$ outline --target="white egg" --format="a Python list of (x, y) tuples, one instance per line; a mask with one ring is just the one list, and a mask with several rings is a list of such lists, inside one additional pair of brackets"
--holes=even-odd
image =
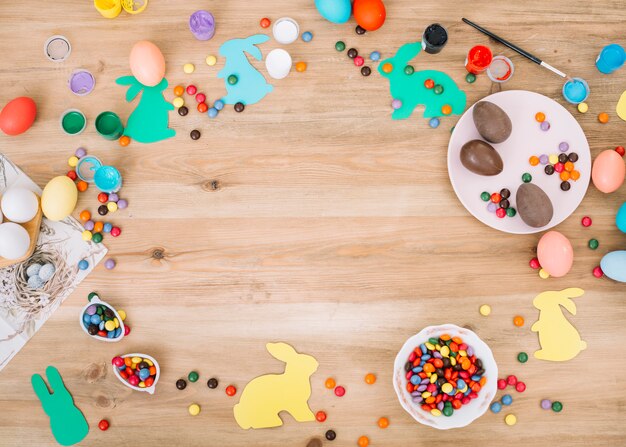
[(7, 259), (17, 259), (25, 255), (29, 249), (30, 241), (30, 237), (27, 231), (21, 226), (12, 222), (8, 222), (6, 223), (0, 224), (0, 256), (1, 256)]
[(12, 222), (23, 223), (27, 222), (33, 219), (38, 212), (39, 204), (37, 197), (32, 191), (24, 188), (19, 188), (10, 188), (3, 194), (0, 206), (5, 217)]

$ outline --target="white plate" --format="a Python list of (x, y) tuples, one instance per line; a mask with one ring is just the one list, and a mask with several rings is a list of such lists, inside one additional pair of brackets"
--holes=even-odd
[[(396, 357), (394, 365), (393, 385), (401, 405), (415, 420), (423, 424), (439, 429), (447, 429), (464, 427), (485, 413), (494, 397), (497, 391), (498, 369), (491, 350), (473, 331), (450, 324), (436, 326), (429, 326), (407, 340)], [(487, 380), (484, 387), (480, 391), (477, 398), (471, 400), (468, 404), (457, 410), (449, 417), (442, 415), (437, 417), (421, 409), (420, 404), (414, 404), (410, 395), (406, 389), (407, 380), (404, 366), (410, 354), (416, 347), (425, 342), (431, 337), (438, 337), (443, 334), (447, 334), (453, 337), (458, 336), (462, 338), (465, 343), (472, 347), (477, 358), (481, 359)]]
[[(519, 90), (499, 92), (482, 99), (496, 104), (508, 114), (513, 125), (511, 135), (505, 142), (491, 145), (497, 150), (504, 162), (504, 170), (496, 176), (483, 176), (472, 173), (460, 163), (460, 148), (467, 142), (474, 139), (482, 139), (475, 127), (472, 116), (473, 106), (469, 108), (459, 120), (451, 137), (448, 149), (448, 171), (452, 185), (459, 200), (472, 215), (485, 224), (500, 231), (517, 234), (530, 234), (547, 230), (559, 224), (572, 214), (583, 199), (589, 185), (591, 170), (591, 157), (587, 140), (582, 129), (574, 117), (562, 106), (548, 97), (532, 92)], [(517, 209), (515, 198), (518, 187), (522, 184), (521, 177), (526, 171), (532, 175), (532, 183), (540, 187), (551, 199), (554, 210), (553, 218), (546, 226), (538, 228), (531, 227), (524, 223), (520, 216), (499, 218), (487, 210), (487, 203), (481, 200), (480, 195), (484, 190), (491, 194), (507, 187), (511, 192), (510, 205)], [(532, 155), (551, 154), (560, 154), (558, 147), (563, 140), (570, 145), (567, 153), (576, 152), (579, 158), (574, 167), (582, 174), (577, 182), (570, 181), (571, 189), (565, 192), (560, 189), (560, 180), (557, 173), (549, 176), (543, 171), (544, 165), (531, 166), (528, 160)], [(548, 131), (541, 131), (539, 123), (534, 119), (536, 112), (544, 112), (551, 127)]]

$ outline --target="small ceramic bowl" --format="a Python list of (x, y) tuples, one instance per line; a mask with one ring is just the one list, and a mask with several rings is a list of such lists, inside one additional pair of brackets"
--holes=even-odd
[[(99, 297), (94, 297), (90, 302), (83, 307), (79, 315), (79, 323), (84, 332), (92, 338), (100, 341), (111, 342), (119, 342), (124, 338), (125, 334), (125, 326), (119, 314), (115, 308), (110, 304), (99, 299)], [(83, 319), (83, 317), (87, 311), (88, 308), (94, 305), (102, 305), (110, 309), (113, 313), (115, 318), (117, 318), (121, 332), (119, 336), (114, 338), (103, 337), (98, 335), (90, 335)]]
[[(485, 413), (494, 397), (497, 390), (498, 369), (491, 350), (473, 331), (450, 324), (427, 327), (406, 341), (396, 357), (394, 365), (393, 385), (401, 405), (415, 420), (422, 424), (439, 429), (447, 429), (464, 427)], [(451, 416), (435, 416), (421, 409), (420, 405), (412, 402), (412, 397), (406, 389), (407, 381), (404, 366), (409, 356), (414, 349), (432, 337), (438, 337), (443, 334), (461, 337), (463, 341), (474, 349), (476, 357), (481, 359), (487, 380), (484, 387), (480, 391), (477, 398), (464, 405)]]
[(141, 353), (131, 353), (118, 356), (124, 359), (130, 357), (139, 357), (150, 360), (156, 368), (156, 373), (153, 384), (149, 387), (142, 388), (138, 386), (134, 386), (127, 382), (120, 374), (118, 368), (114, 364), (112, 365), (114, 372), (115, 376), (125, 385), (130, 388), (136, 391), (145, 392), (150, 394), (154, 394), (160, 375), (160, 367), (158, 363), (154, 358), (149, 355)]

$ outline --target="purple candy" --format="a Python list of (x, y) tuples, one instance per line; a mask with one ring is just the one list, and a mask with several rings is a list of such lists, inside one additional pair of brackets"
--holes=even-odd
[[(108, 197), (108, 200), (111, 202), (118, 202), (119, 198), (117, 194), (115, 193), (110, 193)], [(119, 205), (118, 206), (119, 208)]]
[(95, 225), (93, 221), (92, 220), (88, 220), (84, 225), (85, 230), (92, 231), (94, 229), (94, 225)]
[(418, 391), (413, 391), (411, 394), (411, 396), (415, 397), (417, 396), (421, 396), (421, 393)]
[(391, 105), (394, 110), (400, 109), (402, 106), (402, 101), (397, 99), (393, 99)]
[(566, 152), (569, 148), (569, 144), (566, 142), (561, 142), (559, 145), (559, 150), (562, 152)]
[(85, 156), (86, 155), (86, 151), (84, 148), (80, 147), (75, 152), (75, 156), (79, 158), (79, 159)]
[(110, 258), (105, 261), (104, 265), (106, 269), (111, 270), (116, 266), (116, 262), (112, 259)]
[(424, 399), (420, 396), (419, 396), (412, 398), (412, 401), (417, 404), (421, 403), (423, 400)]
[(425, 378), (421, 380), (420, 384), (426, 384), (430, 383), (430, 379), (429, 378)]
[(128, 204), (127, 200), (123, 199), (119, 199), (117, 203), (119, 209), (123, 209), (127, 208)]
[(438, 358), (441, 359), (442, 357), (442, 356), (438, 351), (434, 351), (436, 352), (433, 352), (433, 356), (434, 358)]
[(487, 206), (487, 210), (492, 213), (495, 213), (498, 208), (498, 205), (492, 202), (490, 202)]
[(470, 357), (474, 355), (474, 351), (472, 347), (470, 346), (469, 345), (466, 351), (468, 357)]
[(444, 406), (444, 405), (443, 401), (442, 401), (437, 404), (437, 409), (441, 411), (443, 410)]
[(542, 399), (544, 400), (541, 400), (541, 404), (540, 404), (542, 409), (547, 410), (551, 409), (552, 404), (550, 400), (546, 399)]
[(542, 154), (539, 158), (540, 164), (545, 165), (549, 162), (549, 158), (546, 154)]
[(548, 131), (550, 128), (550, 123), (547, 121), (543, 121), (540, 126), (541, 130), (546, 131)]
[(95, 305), (91, 305), (86, 309), (86, 313), (89, 315), (94, 315), (96, 313), (97, 309)]
[(422, 384), (424, 385), (420, 385), (417, 389), (418, 392), (422, 392), (426, 390), (427, 386), (427, 385)]

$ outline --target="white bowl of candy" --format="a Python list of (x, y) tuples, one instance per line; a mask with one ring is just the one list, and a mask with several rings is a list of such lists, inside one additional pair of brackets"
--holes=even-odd
[(154, 358), (149, 355), (141, 353), (131, 353), (113, 357), (112, 363), (115, 376), (125, 385), (134, 390), (154, 394), (156, 386), (160, 376), (160, 368), (158, 363)]
[(394, 366), (393, 385), (401, 405), (417, 422), (439, 429), (448, 429), (466, 426), (486, 412), (497, 391), (498, 369), (491, 350), (473, 331), (450, 324), (435, 326), (429, 326), (407, 340), (396, 356)]
[(122, 316), (113, 306), (108, 303), (103, 301), (96, 295), (82, 309), (79, 317), (80, 325), (84, 332), (93, 338), (101, 341), (110, 342), (117, 342), (122, 340), (126, 334), (126, 330)]

